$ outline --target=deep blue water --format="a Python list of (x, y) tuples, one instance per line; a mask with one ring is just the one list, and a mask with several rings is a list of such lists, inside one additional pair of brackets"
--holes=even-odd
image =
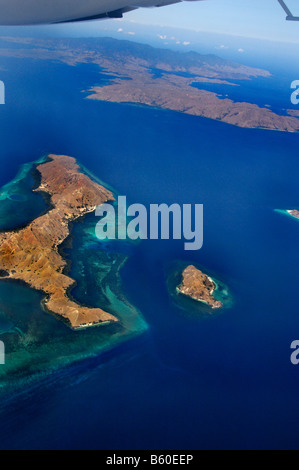
[(267, 107), (276, 113), (280, 114), (287, 115), (287, 109), (296, 109), (296, 106), (291, 103), (290, 97), (292, 91), (290, 87), (294, 75), (290, 74), (278, 75), (275, 74), (270, 77), (264, 78), (253, 78), (250, 80), (227, 80), (235, 86), (225, 84), (201, 83), (194, 83), (193, 87), (217, 93), (217, 94), (220, 99), (224, 99), (228, 98), (234, 101), (243, 102), (248, 102), (263, 107)]
[[(169, 449), (222, 448), (298, 448), (299, 410), (298, 403), (299, 369), (290, 364), (290, 343), (299, 336), (299, 316), (297, 290), (299, 279), (298, 222), (277, 213), (273, 209), (299, 207), (298, 175), (299, 165), (298, 151), (299, 135), (259, 130), (241, 129), (210, 120), (148, 108), (84, 100), (81, 91), (101, 80), (94, 66), (70, 67), (56, 63), (1, 59), (0, 78), (6, 82), (7, 105), (0, 107), (1, 160), (0, 185), (5, 184), (14, 178), (21, 164), (34, 160), (49, 152), (72, 155), (101, 179), (111, 185), (132, 202), (144, 203), (204, 203), (204, 248), (198, 252), (186, 253), (179, 241), (146, 241), (136, 247), (121, 274), (127, 297), (142, 313), (149, 326), (147, 333), (101, 356), (64, 369), (15, 397), (3, 397), (0, 423), (0, 448), (70, 448), (136, 449), (143, 448)], [(191, 317), (175, 305), (168, 293), (166, 280), (169, 266), (174, 260), (190, 261), (206, 267), (230, 287), (235, 302), (231, 309), (210, 317)], [(27, 293), (23, 288), (17, 301), (20, 309)], [(37, 302), (39, 297), (35, 292), (30, 301)]]
[[(217, 94), (220, 99), (230, 99), (237, 102), (246, 102), (255, 104), (261, 107), (267, 107), (277, 114), (288, 115), (287, 110), (292, 109), (296, 110), (298, 106), (291, 104), (291, 83), (298, 75), (298, 69), (297, 64), (289, 63), (287, 70), (282, 67), (277, 68), (277, 64), (272, 64), (272, 66), (267, 68), (270, 74), (270, 77), (253, 77), (248, 80), (229, 79), (225, 80), (228, 84), (201, 82), (193, 81), (192, 86), (199, 89), (209, 91)], [(151, 69), (154, 78), (161, 78), (163, 74), (172, 75), (172, 72), (163, 72), (161, 69)], [(181, 72), (177, 75), (189, 78), (196, 78), (196, 76), (188, 73)]]

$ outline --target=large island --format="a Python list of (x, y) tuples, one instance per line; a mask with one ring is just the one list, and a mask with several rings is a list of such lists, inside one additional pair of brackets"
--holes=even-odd
[(44, 305), (48, 311), (62, 318), (74, 329), (86, 327), (108, 322), (116, 322), (117, 318), (100, 308), (91, 308), (80, 305), (70, 298), (70, 290), (74, 285), (75, 281), (65, 274), (67, 263), (59, 251), (61, 244), (70, 235), (70, 223), (83, 216), (94, 211), (98, 205), (114, 199), (112, 193), (92, 180), (80, 171), (75, 159), (67, 156), (59, 155), (50, 155), (46, 162), (38, 165), (36, 169), (40, 177), (39, 187), (35, 190), (42, 193), (48, 198), (49, 208), (47, 212), (34, 220), (25, 227), (18, 230), (0, 233), (0, 271), (1, 279), (11, 279), (21, 281), (46, 295)]
[[(213, 55), (203, 55), (196, 52), (181, 52), (153, 47), (128, 41), (121, 41), (110, 38), (84, 39), (56, 39), (1, 37), (0, 42), (0, 57), (10, 57), (48, 61), (58, 60), (71, 66), (84, 63), (97, 65), (104, 76), (96, 85), (90, 88), (88, 98), (100, 101), (107, 101), (117, 103), (131, 103), (180, 112), (186, 114), (207, 118), (246, 128), (260, 128), (290, 132), (299, 132), (299, 120), (298, 111), (290, 110), (282, 110), (278, 113), (270, 109), (266, 105), (262, 106), (242, 100), (236, 101), (222, 94), (221, 86), (226, 85), (232, 88), (243, 85), (240, 83), (257, 78), (270, 79), (271, 75), (269, 71), (247, 66), (223, 59)], [(201, 89), (201, 85), (210, 84), (219, 85), (215, 90), (216, 92)]]

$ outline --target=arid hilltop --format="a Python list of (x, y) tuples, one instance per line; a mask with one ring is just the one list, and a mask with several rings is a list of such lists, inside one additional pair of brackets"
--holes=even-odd
[(288, 210), (287, 212), (294, 217), (299, 219), (299, 210)]
[(69, 224), (85, 214), (95, 211), (96, 206), (114, 199), (112, 193), (93, 181), (86, 175), (80, 172), (75, 159), (67, 156), (57, 155), (50, 155), (48, 161), (39, 165), (37, 169), (41, 177), (40, 186), (35, 190), (44, 193), (50, 198), (51, 206), (45, 214), (37, 218), (24, 228), (0, 234), (0, 261), (1, 279), (12, 279), (22, 281), (47, 295), (44, 304), (47, 310), (61, 317), (73, 328), (80, 328), (95, 325), (104, 322), (117, 322), (115, 317), (99, 308), (90, 308), (82, 306), (70, 299), (68, 293), (75, 281), (64, 273), (67, 264), (59, 252), (59, 246), (70, 235), (70, 228)]
[(183, 277), (181, 285), (176, 288), (178, 292), (187, 296), (195, 300), (200, 301), (205, 303), (214, 309), (221, 308), (223, 307), (222, 303), (214, 298), (213, 293), (216, 288), (216, 286), (213, 280), (201, 271), (196, 268), (192, 265), (190, 265), (184, 270), (182, 275)]

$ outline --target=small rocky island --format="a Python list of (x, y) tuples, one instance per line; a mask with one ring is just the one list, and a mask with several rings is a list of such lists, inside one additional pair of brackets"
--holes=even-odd
[(46, 295), (44, 305), (47, 311), (64, 319), (72, 328), (77, 329), (109, 322), (118, 322), (117, 318), (100, 308), (91, 308), (80, 305), (70, 298), (70, 290), (76, 282), (66, 274), (67, 262), (60, 253), (59, 249), (64, 240), (70, 235), (71, 223), (89, 213), (94, 212), (97, 206), (110, 200), (114, 200), (112, 193), (100, 185), (91, 180), (87, 175), (81, 172), (74, 158), (61, 155), (50, 155), (47, 161), (37, 166), (36, 170), (40, 180), (39, 187), (35, 190), (44, 194), (49, 204), (47, 212), (34, 220), (25, 227), (17, 230), (0, 233), (0, 280), (8, 279), (21, 281)]
[(292, 216), (298, 219), (299, 219), (299, 210), (287, 210), (288, 213)]
[(213, 309), (218, 309), (223, 307), (222, 302), (216, 300), (213, 294), (216, 288), (216, 285), (212, 279), (194, 266), (190, 265), (191, 266), (186, 267), (182, 274), (183, 279), (181, 284), (177, 288), (178, 292), (191, 298), (194, 300), (202, 302), (207, 304)]

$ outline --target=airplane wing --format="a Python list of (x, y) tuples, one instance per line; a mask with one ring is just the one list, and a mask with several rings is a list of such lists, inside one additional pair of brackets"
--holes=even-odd
[[(204, 1), (202, 0), (25, 0), (0, 0), (0, 25), (21, 25), (44, 24), (85, 21), (89, 20), (111, 18), (121, 18), (124, 13), (128, 12), (140, 7), (160, 7), (185, 1)], [(295, 21), (299, 21), (299, 17), (294, 16), (286, 4), (287, 0), (277, 0), (287, 14), (287, 20)]]
[(278, 0), (278, 1), (287, 15), (286, 20), (291, 21), (299, 21), (299, 17), (298, 16), (294, 16), (284, 0)]
[(121, 18), (124, 13), (131, 11), (140, 7), (160, 7), (185, 1), (203, 1), (201, 0), (25, 0), (0, 0), (0, 25), (21, 25), (44, 24), (83, 21), (98, 19), (113, 18)]

